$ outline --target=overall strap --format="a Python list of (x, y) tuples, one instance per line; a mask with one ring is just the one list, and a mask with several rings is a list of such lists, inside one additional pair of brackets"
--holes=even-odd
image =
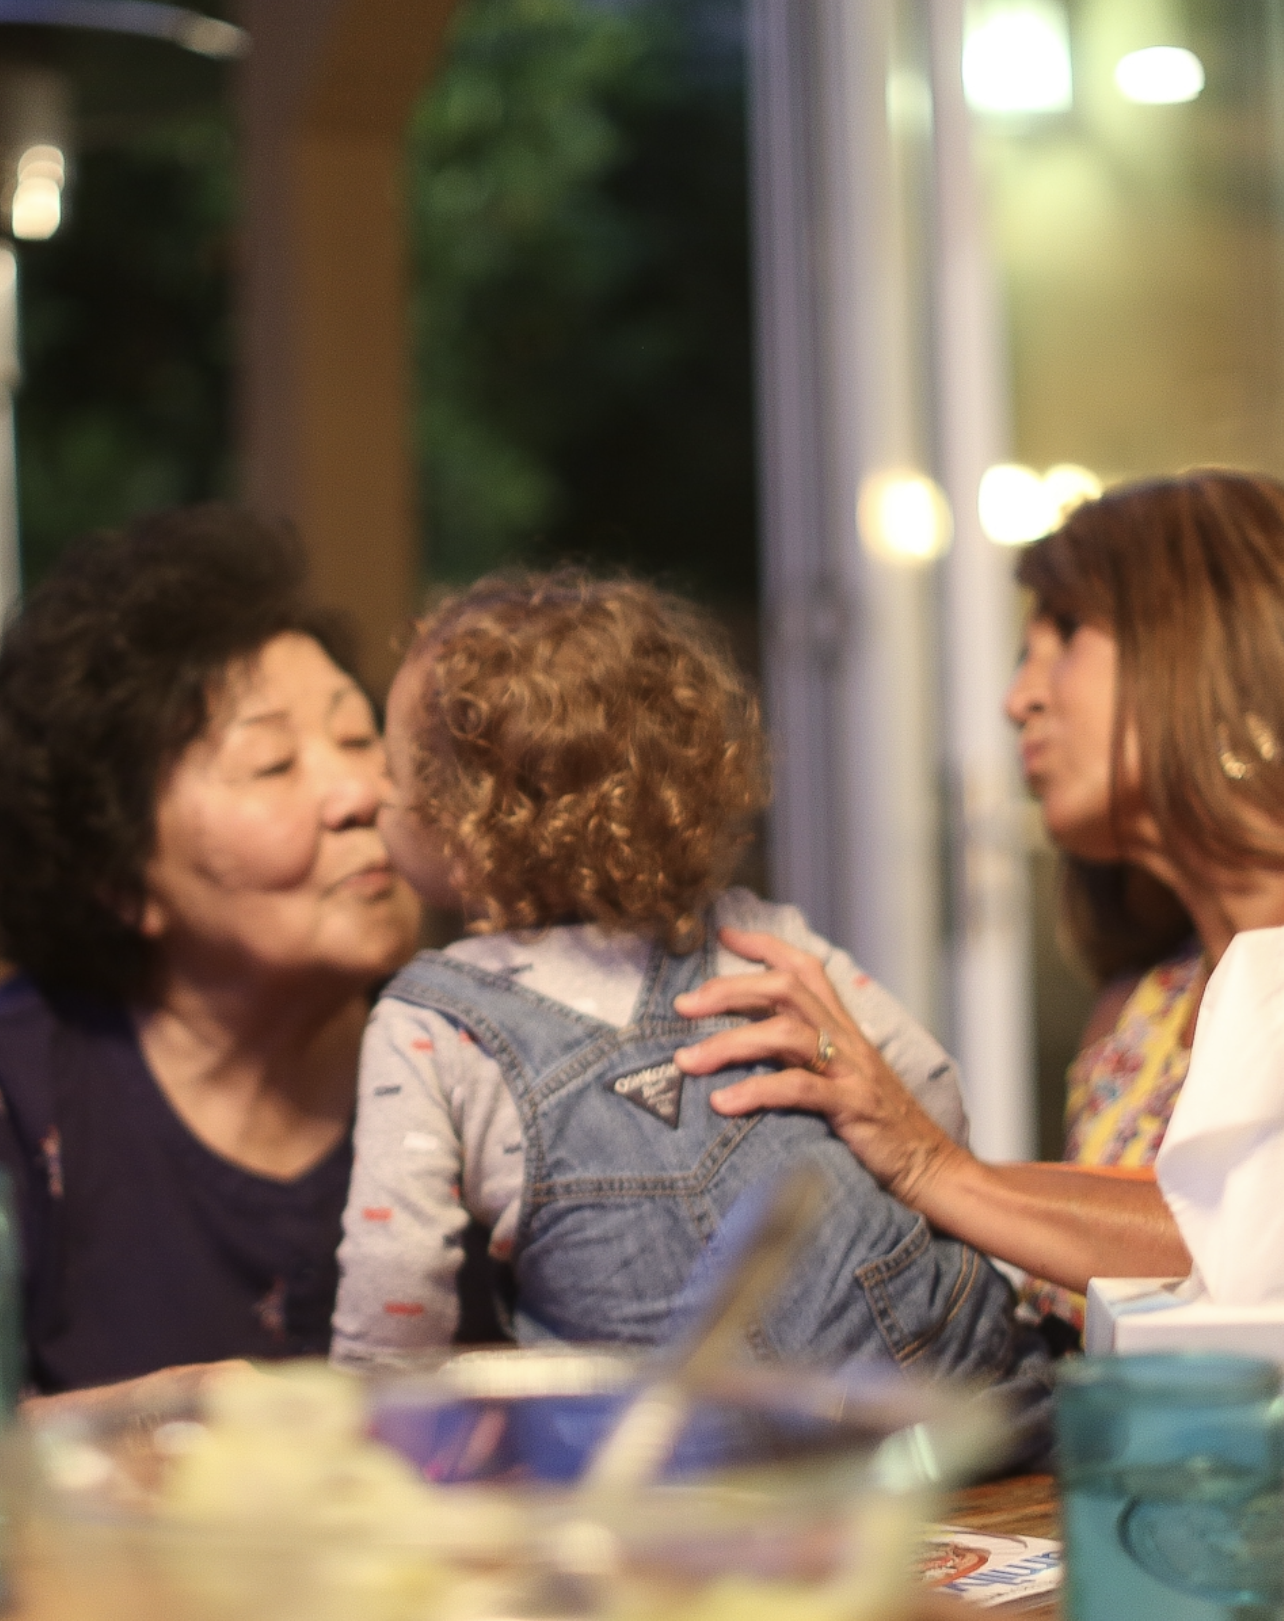
[(523, 1088), (558, 1066), (587, 1045), (616, 1034), (614, 1027), (577, 1011), (515, 981), (511, 975), (489, 971), (433, 950), (419, 953), (388, 985), (382, 995), (430, 1009), (468, 1030), (500, 1065), (511, 1085)]
[(714, 974), (717, 948), (716, 934), (711, 911), (706, 917), (705, 937), (700, 947), (682, 956), (671, 954), (658, 939), (653, 946), (631, 1022), (634, 1026), (655, 1022), (669, 1022), (681, 1017), (674, 1012), (673, 1001), (676, 996), (696, 988)]

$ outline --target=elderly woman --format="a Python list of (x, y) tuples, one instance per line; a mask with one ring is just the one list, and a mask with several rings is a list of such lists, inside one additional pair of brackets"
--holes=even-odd
[[(817, 1109), (882, 1182), (941, 1228), (1068, 1290), (1083, 1290), (1090, 1275), (1183, 1274), (1190, 1259), (1146, 1166), (1153, 1160), (1185, 1075), (1196, 1013), (1208, 975), (1238, 930), (1284, 924), (1284, 486), (1271, 479), (1212, 471), (1118, 489), (1075, 513), (1062, 529), (1026, 552), (1018, 574), (1034, 595), (1024, 655), (1008, 697), (1008, 713), (1020, 732), (1023, 765), (1050, 834), (1067, 855), (1070, 922), (1090, 960), (1110, 976), (1071, 1075), (1068, 1141), (1079, 1165), (985, 1165), (933, 1127), (845, 1013), (812, 960), (760, 936), (734, 938), (731, 948), (768, 965), (769, 973), (709, 982), (681, 1003), (684, 1014), (748, 1011), (762, 1020), (691, 1047), (677, 1060), (693, 1074), (766, 1057), (784, 1066), (713, 1095), (714, 1108), (729, 1116), (768, 1106)], [(833, 1058), (814, 1065), (822, 1028), (836, 1043)]]
[(0, 989), (0, 1154), (15, 1180), (24, 1243), (27, 1376), (36, 1391), (61, 1391), (234, 1356), (324, 1353), (336, 1285), (335, 1255), (349, 1176), (357, 1056), (371, 989), (413, 949), (415, 901), (391, 870), (374, 822), (383, 786), (383, 754), (374, 716), (337, 625), (307, 599), (300, 551), (289, 537), (228, 508), (165, 513), (75, 547), (27, 601), (0, 648), (0, 941), (19, 974)]

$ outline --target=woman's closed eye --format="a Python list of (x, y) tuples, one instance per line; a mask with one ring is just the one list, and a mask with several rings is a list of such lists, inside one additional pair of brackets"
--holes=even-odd
[(251, 773), (254, 778), (258, 779), (275, 777), (287, 775), (293, 768), (298, 757), (292, 754), (287, 756), (283, 756), (261, 765), (256, 766)]

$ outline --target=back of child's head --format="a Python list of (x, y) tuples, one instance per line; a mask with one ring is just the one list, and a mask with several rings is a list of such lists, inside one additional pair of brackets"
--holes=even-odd
[(765, 750), (757, 702), (735, 665), (718, 622), (690, 603), (638, 581), (598, 581), (577, 572), (490, 576), (445, 602), (423, 622), (409, 662), (420, 678), (415, 727), (416, 809), (445, 845), (465, 910), (479, 932), (534, 929), (577, 920), (656, 936), (682, 953), (701, 943), (707, 906), (729, 881), (753, 821), (767, 800)]

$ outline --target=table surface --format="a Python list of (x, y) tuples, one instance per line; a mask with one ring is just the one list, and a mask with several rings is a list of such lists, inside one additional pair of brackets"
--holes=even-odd
[[(946, 1503), (941, 1514), (942, 1522), (980, 1531), (1059, 1539), (1061, 1535), (1059, 1501), (1055, 1479), (1050, 1475), (1024, 1475), (970, 1488), (954, 1494)], [(981, 1611), (960, 1601), (937, 1594), (920, 1607), (912, 1621), (962, 1621), (963, 1615), (1020, 1616), (1022, 1621), (1057, 1621), (1061, 1612), (1058, 1596), (1049, 1595)]]
[[(975, 1487), (952, 1494), (941, 1508), (941, 1522), (983, 1531), (1054, 1538), (1060, 1536), (1058, 1499), (1054, 1477), (1047, 1475), (1026, 1475)], [(4, 1621), (87, 1621), (83, 1587), (69, 1586), (57, 1571), (37, 1561), (35, 1567), (20, 1559), (16, 1599), (4, 1612)], [(1042, 1597), (985, 1610), (939, 1593), (924, 1593), (915, 1602), (911, 1615), (902, 1621), (967, 1621), (967, 1617), (1020, 1617), (1020, 1621), (1058, 1621), (1060, 1610), (1056, 1596)], [(137, 1572), (117, 1590), (95, 1589), (94, 1621), (170, 1621), (167, 1604), (146, 1602), (152, 1584)]]

